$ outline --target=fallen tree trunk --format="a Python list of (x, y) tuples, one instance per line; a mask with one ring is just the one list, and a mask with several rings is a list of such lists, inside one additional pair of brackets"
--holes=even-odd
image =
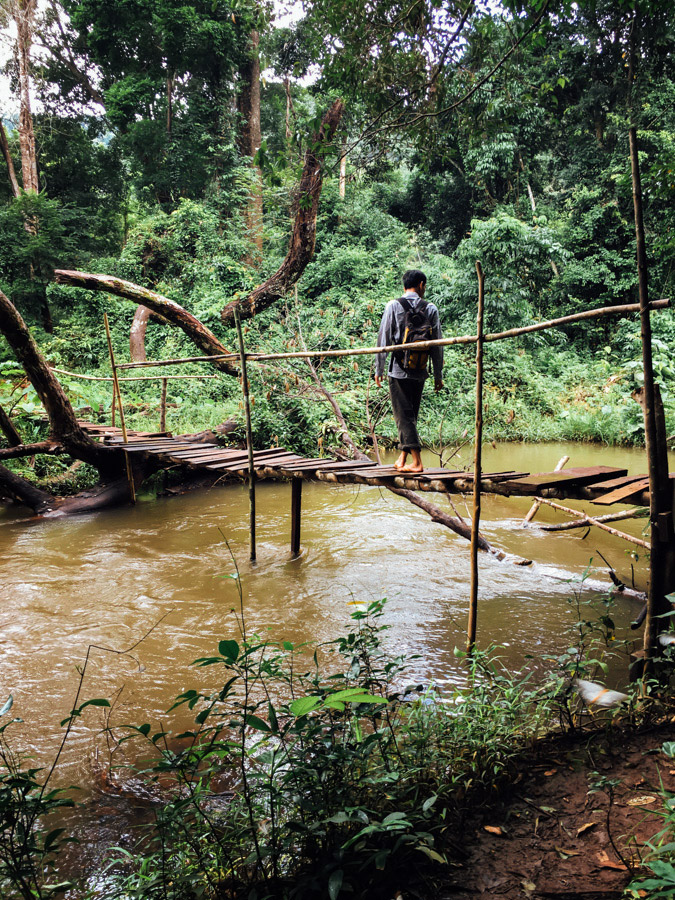
[(305, 155), (303, 170), (294, 201), (295, 214), (294, 223), (287, 255), (278, 270), (262, 284), (257, 287), (243, 300), (236, 300), (226, 305), (220, 315), (224, 323), (234, 326), (234, 315), (237, 308), (241, 319), (246, 319), (267, 308), (286, 294), (301, 276), (314, 253), (318, 207), (322, 189), (324, 170), (323, 158), (341, 121), (344, 109), (343, 100), (334, 101), (323, 117), (318, 134), (313, 135)]
[[(66, 270), (55, 270), (54, 276), (57, 283), (108, 293), (121, 298), (131, 300), (148, 308), (162, 317), (172, 325), (178, 327), (208, 356), (218, 356), (229, 352), (210, 330), (203, 325), (197, 318), (174, 301), (146, 288), (112, 276)], [(213, 359), (213, 366), (231, 376), (239, 376), (238, 368), (230, 361)]]
[(13, 501), (27, 506), (36, 513), (40, 514), (49, 510), (55, 502), (55, 498), (47, 492), (39, 488), (0, 464), (0, 494), (9, 498)]
[(0, 429), (4, 434), (10, 446), (17, 446), (22, 444), (22, 440), (10, 417), (0, 404)]
[(8, 298), (0, 290), (0, 331), (6, 338), (36, 391), (46, 411), (54, 440), (62, 444), (68, 453), (93, 465), (105, 477), (114, 477), (119, 471), (118, 455), (115, 451), (91, 440), (78, 423), (73, 409), (59, 381), (54, 375), (17, 310)]
[(40, 454), (54, 455), (64, 453), (65, 450), (62, 444), (52, 441), (43, 441), (30, 444), (21, 444), (8, 448), (4, 448), (0, 449), (0, 460), (18, 458)]

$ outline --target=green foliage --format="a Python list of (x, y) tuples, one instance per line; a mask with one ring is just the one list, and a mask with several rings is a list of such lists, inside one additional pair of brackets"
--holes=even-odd
[[(131, 735), (144, 741), (151, 759), (144, 765), (144, 776), (174, 787), (144, 839), (141, 853), (124, 851), (111, 866), (112, 884), (140, 899), (159, 897), (169, 884), (185, 898), (227, 891), (234, 896), (249, 896), (252, 890), (276, 897), (322, 894), (335, 898), (356, 890), (374, 897), (387, 897), (404, 872), (409, 877), (425, 858), (444, 866), (449, 850), (443, 835), (465, 804), (485, 797), (506, 780), (520, 751), (539, 732), (548, 708), (539, 695), (535, 706), (527, 681), (504, 674), (496, 660), (479, 654), (473, 659), (471, 684), (443, 701), (430, 689), (420, 697), (401, 687), (404, 660), (387, 656), (381, 645), (383, 602), (374, 602), (353, 614), (356, 628), (336, 641), (318, 647), (247, 636), (221, 641), (216, 655), (200, 658), (194, 665), (219, 671), (216, 688), (184, 691), (174, 705), (195, 710), (195, 725), (177, 738), (146, 723), (129, 729)], [(237, 782), (236, 792), (223, 803), (210, 792), (223, 778)]]

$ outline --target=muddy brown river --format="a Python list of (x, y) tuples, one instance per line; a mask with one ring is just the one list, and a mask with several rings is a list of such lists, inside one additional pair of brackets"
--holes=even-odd
[[(302, 555), (289, 559), (290, 485), (264, 482), (258, 485), (258, 563), (248, 563), (248, 499), (246, 486), (229, 486), (78, 517), (27, 524), (14, 510), (0, 508), (0, 550), (3, 562), (0, 652), (0, 703), (11, 692), (15, 714), (23, 719), (16, 741), (42, 765), (49, 761), (61, 735), (59, 722), (71, 708), (81, 666), (90, 644), (124, 651), (157, 625), (128, 658), (93, 649), (82, 698), (116, 697), (115, 722), (167, 721), (165, 712), (176, 695), (206, 676), (188, 666), (192, 660), (215, 650), (218, 640), (238, 634), (232, 610), (238, 601), (226, 539), (240, 566), (248, 628), (293, 641), (325, 641), (344, 632), (355, 603), (388, 597), (386, 642), (396, 654), (419, 655), (412, 665), (411, 678), (445, 687), (464, 678), (452, 648), (463, 645), (468, 603), (469, 545), (403, 500), (379, 488), (306, 484), (303, 491)], [(591, 563), (588, 585), (608, 584), (599, 552), (626, 578), (644, 587), (645, 558), (632, 559), (633, 546), (597, 530), (582, 540), (583, 531), (552, 533), (521, 526), (532, 500), (485, 497), (481, 530), (497, 546), (535, 561), (527, 569), (480, 554), (478, 644), (502, 643), (504, 659), (516, 669), (527, 663), (523, 656), (567, 648), (575, 615), (568, 601)], [(563, 454), (570, 454), (570, 464), (627, 466), (630, 474), (645, 471), (644, 452), (589, 445), (503, 445), (485, 450), (485, 470), (550, 471)], [(60, 769), (60, 782), (88, 784), (103, 719), (100, 710), (90, 709), (74, 732)], [(624, 627), (640, 609), (635, 601), (619, 600), (614, 614)], [(537, 522), (561, 521), (561, 513), (542, 507)], [(639, 536), (643, 521), (619, 523), (619, 527)], [(469, 450), (460, 463), (471, 465)]]

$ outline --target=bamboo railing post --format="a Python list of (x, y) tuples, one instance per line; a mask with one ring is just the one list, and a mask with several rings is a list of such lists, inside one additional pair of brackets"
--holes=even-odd
[(469, 614), (467, 634), (467, 652), (471, 653), (475, 646), (477, 622), (478, 587), (478, 542), (481, 506), (482, 444), (483, 414), (483, 327), (484, 305), (484, 276), (480, 262), (476, 260), (476, 268), (478, 279), (478, 304), (477, 317), (475, 422), (473, 513), (471, 527), (471, 572)]
[(244, 408), (246, 423), (246, 432), (248, 459), (249, 509), (250, 541), (250, 562), (256, 562), (256, 524), (255, 501), (255, 473), (253, 453), (253, 442), (247, 369), (242, 327), (238, 309), (235, 307), (234, 314), (239, 346), (241, 365), (241, 377)]
[(166, 412), (167, 392), (168, 378), (162, 378), (160, 407), (160, 423), (159, 428), (160, 432), (166, 431)]
[[(107, 313), (104, 313), (104, 321), (111, 365), (113, 380), (113, 395), (116, 395), (119, 408), (122, 433), (124, 443), (127, 443), (128, 438), (120, 389), (109, 324)], [(125, 460), (127, 477), (129, 486), (131, 504), (135, 504), (136, 500), (135, 488), (132, 468), (128, 453), (125, 451)]]
[(647, 258), (643, 214), (641, 184), (636, 127), (629, 127), (629, 141), (636, 240), (643, 368), (643, 404), (649, 480), (651, 538), (650, 577), (644, 635), (644, 674), (649, 675), (651, 657), (656, 651), (658, 616), (670, 610), (670, 605), (664, 596), (675, 588), (675, 538), (672, 513), (673, 497), (668, 471), (666, 447), (659, 447), (659, 432), (657, 420), (657, 400), (653, 368)]

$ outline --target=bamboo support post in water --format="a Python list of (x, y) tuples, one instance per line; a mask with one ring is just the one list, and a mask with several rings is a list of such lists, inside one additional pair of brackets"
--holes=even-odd
[[(534, 519), (541, 505), (540, 501), (535, 500), (523, 522), (523, 527)], [(557, 472), (562, 470), (569, 460), (569, 456), (565, 454), (556, 465), (554, 471)]]
[(253, 452), (253, 443), (250, 404), (246, 359), (242, 327), (238, 310), (235, 306), (235, 322), (238, 338), (241, 366), (241, 377), (244, 408), (246, 423), (246, 432), (248, 460), (249, 510), (250, 532), (250, 558), (251, 562), (256, 562), (256, 520), (255, 497), (255, 472)]
[[(629, 128), (629, 145), (631, 164), (640, 311), (643, 370), (643, 405), (645, 425), (645, 439), (648, 463), (651, 531), (650, 576), (643, 645), (645, 665), (643, 674), (648, 677), (651, 657), (657, 650), (656, 642), (660, 616), (670, 610), (670, 604), (664, 596), (673, 591), (675, 576), (675, 539), (672, 510), (673, 501), (672, 484), (669, 480), (665, 434), (660, 442), (657, 420), (657, 400), (653, 368), (647, 257), (643, 217), (641, 184), (636, 127)], [(635, 59), (635, 48), (632, 44), (630, 58), (631, 78)]]
[(483, 413), (483, 325), (484, 303), (484, 277), (481, 265), (477, 260), (476, 267), (478, 279), (478, 300), (476, 356), (475, 425), (473, 512), (471, 527), (471, 572), (469, 616), (467, 634), (467, 652), (471, 653), (475, 646), (477, 622), (478, 584), (478, 543), (481, 507), (482, 443)]
[(302, 487), (302, 477), (293, 477), (291, 484), (292, 495), (291, 500), (291, 553), (293, 557), (297, 557), (300, 552), (301, 530), (301, 509)]
[(160, 432), (166, 431), (166, 413), (167, 391), (168, 382), (166, 377), (162, 378), (160, 406), (160, 423), (159, 428)]
[[(119, 408), (123, 442), (127, 443), (128, 438), (120, 389), (111, 336), (107, 313), (104, 313), (104, 321), (111, 365), (113, 381), (113, 424), (114, 422), (114, 400), (116, 395)], [(127, 477), (129, 486), (131, 504), (135, 504), (136, 500), (133, 472), (128, 454), (125, 450), (125, 460)]]
[(574, 516), (578, 519), (582, 515), (588, 525), (594, 525), (608, 532), (629, 542), (648, 550), (651, 549), (650, 544), (645, 541), (617, 530), (605, 524), (601, 521), (578, 511), (554, 502), (546, 498), (537, 498), (540, 502), (560, 511), (567, 513)]

